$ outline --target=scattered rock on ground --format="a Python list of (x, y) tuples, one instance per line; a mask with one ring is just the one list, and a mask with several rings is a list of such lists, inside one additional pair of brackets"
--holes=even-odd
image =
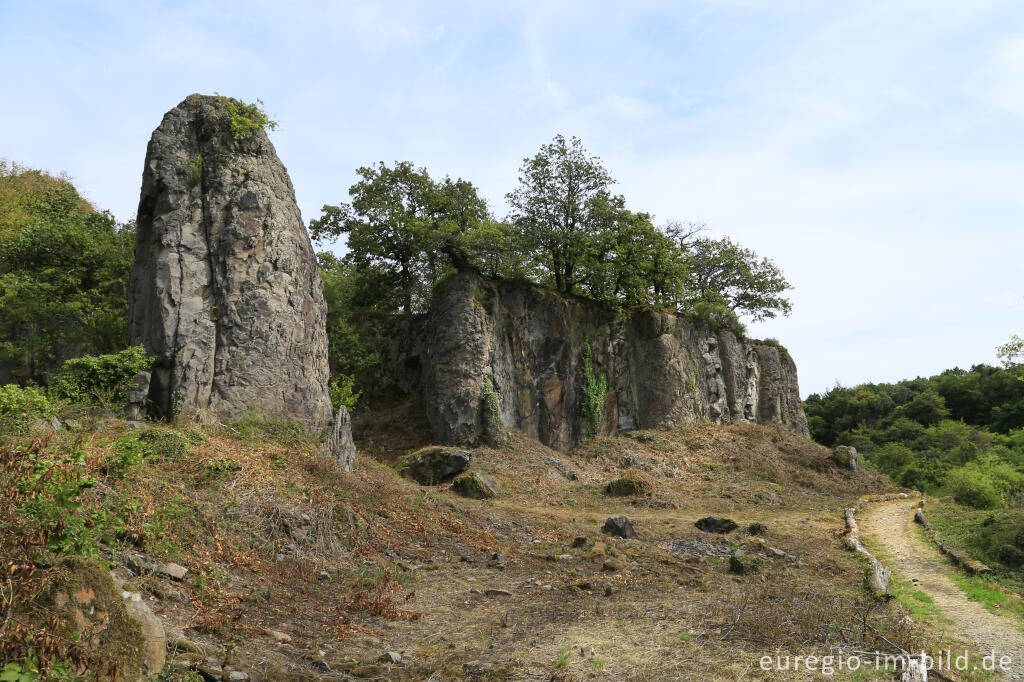
[(734, 521), (727, 519), (723, 519), (711, 516), (700, 519), (694, 525), (702, 531), (711, 533), (726, 534), (735, 530), (738, 526)]
[(629, 519), (623, 515), (614, 515), (607, 519), (602, 529), (604, 533), (617, 537), (628, 538), (636, 538), (638, 535)]
[(407, 456), (398, 467), (398, 472), (403, 476), (423, 485), (434, 485), (449, 480), (466, 469), (470, 462), (472, 456), (469, 451), (448, 447), (431, 446), (417, 451)]
[(474, 499), (490, 499), (496, 497), (498, 493), (497, 487), (493, 479), (486, 473), (476, 471), (463, 474), (459, 476), (454, 480), (453, 489), (461, 495)]

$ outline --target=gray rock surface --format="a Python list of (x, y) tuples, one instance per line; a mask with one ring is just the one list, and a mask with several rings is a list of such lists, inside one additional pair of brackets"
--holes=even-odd
[[(393, 385), (423, 392), (428, 418), (436, 438), (442, 443), (467, 445), (485, 442), (496, 428), (514, 427), (556, 449), (568, 450), (585, 437), (580, 417), (583, 394), (582, 361), (586, 345), (590, 343), (595, 371), (609, 378), (599, 433), (652, 428), (679, 428), (704, 417), (719, 424), (740, 421), (778, 424), (804, 436), (809, 435), (798, 387), (796, 367), (788, 353), (776, 344), (737, 339), (732, 332), (670, 312), (645, 310), (618, 316), (599, 304), (526, 283), (488, 280), (468, 270), (450, 278), (437, 289), (429, 314), (423, 322), (404, 326), (406, 336), (392, 340), (390, 362)], [(497, 395), (499, 426), (487, 406), (488, 384)]]
[(333, 429), (329, 445), (329, 449), (345, 471), (351, 471), (355, 464), (356, 448), (352, 435), (350, 414), (345, 406), (341, 404), (335, 417)]
[(630, 520), (625, 515), (613, 515), (607, 519), (602, 528), (604, 533), (617, 537), (628, 538), (636, 538), (638, 536)]
[(148, 396), (159, 417), (181, 413), (226, 420), (238, 419), (252, 409), (265, 417), (301, 420), (316, 430), (331, 423), (324, 299), (315, 257), (295, 199), (292, 183), (263, 130), (237, 140), (231, 135), (228, 115), (218, 97), (192, 95), (166, 114), (148, 144), (138, 211), (135, 260), (130, 293), (130, 332), (132, 344), (142, 344), (156, 356)]

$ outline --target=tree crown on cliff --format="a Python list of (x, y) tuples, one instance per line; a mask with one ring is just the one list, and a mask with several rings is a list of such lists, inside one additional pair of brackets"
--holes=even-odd
[(613, 180), (599, 158), (588, 153), (579, 139), (557, 136), (534, 156), (524, 159), (517, 188), (506, 196), (512, 209), (506, 221), (494, 220), (473, 183), (460, 179), (432, 180), (426, 170), (408, 162), (359, 168), (360, 180), (350, 188), (351, 203), (324, 207), (322, 216), (309, 224), (315, 241), (348, 235), (346, 261), (379, 282), (392, 281), (405, 313), (425, 309), (433, 286), (455, 269), (475, 268), (488, 276), (525, 279), (611, 305), (667, 305), (740, 332), (739, 314), (758, 320), (789, 314), (788, 285), (778, 266), (727, 239), (698, 238), (704, 226), (674, 222), (657, 228), (650, 214), (629, 209), (623, 196), (610, 192)]

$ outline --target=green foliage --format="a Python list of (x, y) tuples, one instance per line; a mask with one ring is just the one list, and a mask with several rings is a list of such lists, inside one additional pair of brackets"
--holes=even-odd
[[(1003, 548), (1012, 547), (1024, 552), (1024, 509), (1016, 508), (993, 510), (977, 509), (951, 502), (938, 501), (929, 504), (927, 512), (930, 523), (938, 532), (943, 542), (963, 551), (989, 566), (998, 569), (1001, 565), (1010, 569), (1020, 569), (1012, 564), (1016, 556)], [(1024, 579), (1023, 573), (1018, 578)]]
[(49, 399), (41, 389), (31, 386), (22, 388), (14, 384), (0, 386), (0, 434), (9, 433), (21, 433), (29, 429), (33, 421), (37, 419), (49, 419), (55, 417), (59, 408), (59, 404)]
[(271, 440), (287, 448), (316, 447), (314, 440), (303, 425), (294, 421), (265, 419), (255, 412), (250, 412), (244, 418), (226, 427), (225, 434), (234, 438), (247, 441)]
[(691, 318), (711, 323), (718, 330), (727, 329), (740, 338), (745, 338), (746, 330), (735, 312), (723, 303), (704, 301), (696, 301), (689, 308), (687, 312)]
[(992, 509), (1000, 505), (1001, 500), (999, 493), (990, 477), (981, 468), (973, 467), (963, 467), (953, 470), (947, 475), (946, 486), (958, 503), (977, 509)]
[(190, 186), (196, 186), (201, 183), (203, 170), (203, 159), (202, 154), (197, 152), (189, 162), (187, 169)]
[(64, 359), (83, 353), (111, 353), (127, 346), (127, 286), (134, 256), (135, 225), (118, 223), (109, 213), (96, 211), (80, 196), (67, 178), (58, 178), (0, 161), (0, 311), (0, 364), (10, 366), (20, 384), (31, 382), (45, 385), (54, 369)]
[(754, 522), (749, 524), (747, 530), (749, 534), (757, 536), (762, 535), (766, 532), (766, 525), (760, 522)]
[(899, 484), (932, 493), (949, 492), (962, 504), (982, 509), (1017, 506), (1024, 503), (1024, 401), (1024, 367), (997, 368), (980, 365), (968, 371), (954, 369), (932, 377), (904, 381), (894, 384), (867, 384), (851, 388), (837, 386), (826, 393), (811, 395), (804, 404), (813, 438), (826, 445), (849, 444), (861, 451), (865, 465), (891, 476)]
[(483, 415), (484, 423), (483, 433), (488, 444), (494, 446), (500, 445), (507, 440), (504, 423), (501, 416), (499, 397), (489, 376), (484, 376), (483, 383), (482, 398), (484, 405)]
[(189, 445), (187, 439), (176, 431), (161, 429), (148, 429), (129, 434), (119, 439), (112, 450), (103, 461), (103, 466), (107, 474), (113, 476), (123, 476), (132, 468), (148, 460), (175, 460), (182, 459), (189, 453)]
[(329, 385), (329, 394), (334, 410), (337, 411), (340, 406), (344, 405), (348, 412), (352, 412), (362, 393), (354, 390), (355, 377), (350, 375), (340, 375), (342, 376), (332, 378)]
[[(58, 554), (98, 557), (98, 540), (107, 537), (110, 521), (96, 512), (83, 511), (81, 495), (96, 484), (95, 479), (85, 473), (85, 452), (78, 450), (53, 458), (48, 454), (33, 452), (24, 449), (24, 465), (13, 472), (9, 469), (4, 473), (17, 475), (19, 492), (33, 491), (16, 511), (42, 529), (48, 537), (47, 549)], [(4, 524), (0, 524), (1, 532)]]
[(748, 315), (755, 321), (773, 318), (779, 313), (789, 315), (792, 303), (783, 295), (791, 287), (776, 264), (767, 258), (761, 259), (751, 250), (743, 248), (725, 236), (721, 239), (700, 238), (693, 241), (687, 252), (683, 302), (683, 309), (693, 309), (699, 304), (718, 304), (740, 315)]
[[(310, 222), (310, 233), (317, 242), (346, 235), (348, 252), (345, 262), (354, 265), (360, 273), (372, 273), (380, 286), (377, 296), (386, 300), (383, 292), (391, 292), (390, 312), (399, 306), (404, 313), (423, 311), (427, 305), (433, 286), (453, 271), (454, 259), (464, 268), (473, 258), (469, 249), (481, 249), (481, 258), (497, 269), (501, 257), (493, 252), (494, 245), (486, 240), (491, 236), (500, 236), (501, 232), (490, 219), (486, 203), (471, 183), (462, 179), (434, 181), (424, 167), (417, 169), (409, 162), (397, 162), (393, 168), (381, 162), (375, 166), (358, 168), (357, 172), (362, 179), (350, 187), (351, 204), (324, 205), (322, 217)], [(476, 235), (477, 230), (484, 230), (487, 236)]]
[(608, 387), (607, 376), (603, 373), (595, 374), (591, 346), (589, 341), (585, 343), (581, 366), (582, 372), (582, 398), (580, 410), (581, 424), (585, 439), (592, 437), (599, 433), (603, 419), (604, 406)]
[(230, 132), (234, 140), (248, 138), (260, 130), (268, 129), (273, 130), (277, 128), (278, 122), (270, 119), (263, 110), (263, 104), (262, 100), (257, 99), (255, 103), (250, 103), (218, 95), (217, 102), (226, 113)]
[(1024, 339), (1018, 335), (1014, 334), (1007, 343), (1001, 345), (996, 347), (997, 355), (1005, 368), (1009, 369), (1018, 366), (1020, 358), (1024, 356)]
[(60, 398), (76, 402), (124, 403), (127, 399), (127, 392), (136, 374), (141, 371), (147, 371), (151, 368), (154, 358), (147, 355), (143, 346), (134, 346), (113, 354), (83, 356), (66, 361), (53, 381), (52, 390)]

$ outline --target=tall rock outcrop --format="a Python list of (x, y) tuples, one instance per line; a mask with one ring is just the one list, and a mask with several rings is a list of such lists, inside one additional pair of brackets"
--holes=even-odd
[[(672, 313), (647, 310), (619, 315), (598, 304), (525, 283), (491, 281), (464, 271), (439, 286), (426, 321), (410, 328), (417, 340), (401, 339), (393, 344), (402, 357), (395, 357), (396, 384), (422, 390), (428, 417), (437, 439), (448, 444), (466, 444), (493, 440), (494, 409), (505, 426), (517, 428), (554, 448), (567, 450), (583, 440), (584, 356), (589, 344), (594, 375), (608, 378), (598, 431), (605, 434), (620, 429), (678, 428), (703, 417), (717, 423), (741, 421), (778, 424), (807, 437), (808, 429), (799, 394), (795, 364), (787, 352), (775, 344), (739, 339), (731, 332)], [(410, 380), (409, 367), (419, 365), (418, 380)], [(497, 393), (497, 407), (489, 393)]]
[(148, 392), (151, 407), (162, 417), (181, 412), (232, 420), (252, 410), (267, 417), (302, 420), (315, 429), (331, 424), (325, 305), (315, 256), (298, 208), (289, 176), (262, 128), (236, 138), (225, 98), (192, 95), (166, 114), (152, 136), (147, 149), (137, 221), (137, 238), (130, 296), (132, 344), (142, 344), (157, 357)]

